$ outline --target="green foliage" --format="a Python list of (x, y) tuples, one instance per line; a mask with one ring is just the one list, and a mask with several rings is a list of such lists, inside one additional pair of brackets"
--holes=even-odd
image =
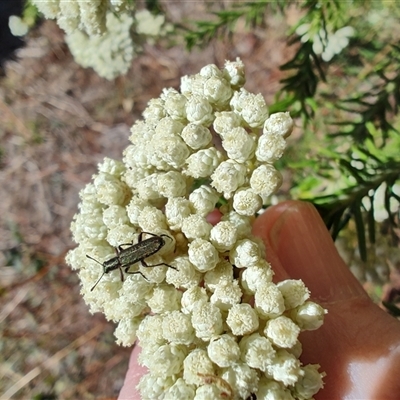
[(390, 314), (397, 318), (399, 318), (400, 316), (400, 308), (396, 306), (394, 302), (392, 302), (382, 301), (382, 303), (386, 308)]
[(34, 27), (38, 20), (39, 20), (40, 14), (37, 8), (34, 4), (32, 4), (30, 0), (27, 0), (24, 5), (23, 15), (22, 18), (25, 23), (31, 28)]
[(272, 2), (263, 0), (252, 2), (243, 2), (233, 3), (231, 9), (210, 13), (214, 16), (213, 20), (195, 22), (195, 27), (187, 32), (185, 36), (186, 46), (190, 51), (195, 46), (206, 46), (212, 39), (217, 38), (234, 31), (236, 23), (242, 18), (246, 21), (246, 26), (250, 28), (263, 25), (265, 13), (269, 10), (283, 10), (285, 6), (289, 5), (293, 2), (280, 0)]
[[(396, 216), (398, 209), (394, 211), (391, 205), (391, 199), (400, 202), (400, 196), (394, 189), (399, 180), (400, 174), (400, 160), (397, 152), (400, 147), (400, 138), (396, 133), (389, 138), (387, 146), (379, 149), (375, 145), (372, 139), (365, 140), (363, 144), (354, 144), (343, 154), (337, 153), (337, 148), (329, 149), (321, 148), (318, 154), (314, 159), (303, 162), (296, 187), (293, 194), (302, 199), (313, 202), (320, 212), (327, 226), (332, 232), (334, 239), (347, 224), (352, 217), (355, 222), (361, 259), (366, 262), (367, 254), (367, 241), (371, 244), (375, 243), (376, 213), (374, 206), (378, 200), (376, 196), (380, 187), (384, 187), (383, 196), (380, 202), (387, 214), (391, 233), (395, 238)], [(300, 167), (294, 163), (291, 168)]]
[[(362, 35), (369, 29), (368, 20), (354, 17), (361, 11), (352, 7), (351, 3), (338, 2), (333, 6), (345, 8), (339, 14), (331, 13), (333, 20), (326, 18), (327, 13), (316, 14), (314, 9), (303, 18), (312, 26), (315, 21), (340, 28), (339, 24), (352, 24), (357, 34), (351, 39), (348, 46), (328, 61), (324, 62), (314, 51), (315, 47), (310, 40), (302, 44), (292, 60), (281, 68), (285, 70), (292, 69), (292, 75), (284, 81), (281, 97), (288, 93), (292, 104), (301, 103), (297, 113), (303, 117), (304, 128), (310, 133), (318, 125), (313, 146), (318, 148), (313, 154), (294, 174), (296, 185), (291, 194), (312, 202), (316, 205), (335, 238), (352, 218), (355, 223), (361, 259), (366, 261), (368, 244), (374, 244), (377, 226), (375, 204), (377, 203), (376, 194), (382, 192), (379, 188), (385, 188), (381, 206), (386, 210), (390, 231), (394, 241), (399, 242), (395, 232), (399, 217), (399, 196), (395, 189), (400, 182), (400, 139), (398, 129), (400, 125), (398, 116), (400, 89), (400, 61), (398, 44), (383, 41), (384, 33), (376, 35), (373, 42), (364, 40)], [(309, 153), (309, 149), (303, 147), (303, 153)], [(347, 21), (338, 15), (346, 15)], [(314, 107), (309, 106), (312, 97)], [(392, 207), (393, 199), (398, 207)], [(372, 8), (371, 13), (378, 11)], [(320, 132), (328, 133), (321, 136)]]
[[(400, 90), (400, 48), (397, 43), (400, 38), (400, 9), (390, 2), (372, 1), (309, 0), (296, 4), (302, 11), (302, 15), (297, 24), (290, 28), (288, 44), (296, 48), (294, 56), (280, 68), (286, 73), (277, 101), (270, 109), (270, 113), (290, 110), (293, 117), (301, 117), (304, 132), (285, 167), (291, 169), (294, 183), (291, 196), (310, 201), (318, 208), (334, 238), (353, 220), (356, 228), (361, 259), (366, 260), (368, 246), (376, 241), (378, 195), (381, 207), (386, 213), (390, 232), (395, 243), (399, 239), (394, 232), (400, 218), (399, 212), (400, 156), (399, 116)], [(243, 3), (233, 3), (230, 9), (213, 13), (214, 19), (210, 21), (198, 21), (195, 28), (186, 35), (186, 44), (189, 49), (196, 45), (204, 45), (214, 38), (233, 31), (238, 20), (243, 18), (249, 27), (262, 26), (266, 12), (283, 13), (293, 2), (275, 2), (259, 1)]]

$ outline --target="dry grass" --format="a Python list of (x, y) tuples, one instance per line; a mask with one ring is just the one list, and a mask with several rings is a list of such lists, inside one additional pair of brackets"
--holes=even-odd
[(148, 47), (145, 54), (135, 59), (128, 75), (111, 82), (102, 79), (90, 70), (84, 70), (75, 64), (63, 41), (63, 35), (54, 23), (46, 22), (31, 34), (18, 62), (11, 62), (7, 68), (7, 76), (1, 80), (0, 95), (1, 140), (0, 179), (1, 194), (0, 211), (0, 284), (1, 294), (0, 329), (2, 338), (0, 342), (0, 399), (16, 398), (102, 399), (116, 398), (124, 379), (130, 351), (114, 345), (113, 326), (100, 315), (91, 316), (80, 296), (78, 278), (64, 263), (65, 253), (74, 246), (70, 238), (69, 224), (77, 208), (79, 190), (89, 181), (103, 157), (121, 158), (122, 149), (127, 145), (129, 128), (139, 116), (149, 99), (158, 96), (163, 87), (178, 86), (180, 76), (197, 72), (204, 64), (213, 63), (223, 65), (224, 60), (240, 56), (246, 64), (249, 90), (262, 93), (270, 102), (279, 85), (280, 76), (277, 67), (290, 57), (284, 52), (283, 35), (285, 27), (282, 20), (275, 20), (270, 30), (236, 34), (231, 43), (216, 42), (203, 51), (196, 50), (189, 54), (179, 47), (163, 50), (156, 47)]

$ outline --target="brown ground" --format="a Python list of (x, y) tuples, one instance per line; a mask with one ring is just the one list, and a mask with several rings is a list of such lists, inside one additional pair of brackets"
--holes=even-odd
[(63, 34), (53, 22), (48, 21), (31, 33), (18, 61), (9, 63), (6, 77), (0, 80), (0, 184), (1, 190), (0, 213), (0, 332), (0, 398), (115, 399), (123, 382), (130, 350), (114, 345), (113, 326), (100, 315), (91, 316), (79, 293), (78, 279), (64, 262), (65, 253), (73, 247), (69, 230), (70, 221), (77, 210), (79, 190), (89, 182), (98, 162), (105, 156), (121, 159), (122, 150), (128, 144), (129, 128), (140, 115), (149, 99), (158, 97), (163, 87), (179, 86), (179, 76), (196, 73), (204, 65), (212, 63), (222, 66), (225, 60), (241, 57), (247, 68), (247, 90), (261, 92), (270, 103), (282, 77), (277, 67), (290, 58), (284, 44), (285, 20), (280, 17), (270, 18), (268, 30), (258, 29), (251, 34), (244, 31), (233, 36), (232, 41), (213, 43), (204, 50), (195, 50), (190, 54), (178, 46), (165, 50), (158, 47), (148, 47), (143, 55), (135, 59), (128, 75), (111, 82), (98, 77), (92, 70), (85, 70), (75, 64), (63, 40)]

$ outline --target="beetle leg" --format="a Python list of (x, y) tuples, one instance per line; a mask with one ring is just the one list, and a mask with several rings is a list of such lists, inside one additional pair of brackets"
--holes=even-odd
[(147, 281), (149, 281), (144, 275), (141, 271), (137, 271), (129, 272), (130, 265), (129, 267), (128, 265), (125, 269), (125, 273), (130, 274), (139, 274)]
[(142, 260), (140, 261), (143, 267), (150, 267), (163, 266), (161, 265), (177, 270), (177, 268), (166, 263), (160, 263), (153, 265), (149, 265), (144, 261), (146, 260)]
[(121, 247), (124, 246), (132, 246), (133, 242), (129, 243), (120, 244), (118, 247), (119, 253), (118, 251), (117, 254), (118, 256), (120, 251), (121, 251), (125, 250)]
[(121, 266), (118, 267), (118, 268), (120, 272), (121, 280), (123, 283), (124, 281), (123, 271)]
[[(142, 242), (143, 234), (151, 235), (153, 237), (158, 237), (160, 236), (149, 232), (141, 231), (143, 232), (140, 232), (138, 239), (138, 243)], [(164, 235), (160, 235), (162, 236), (166, 236), (165, 233)]]

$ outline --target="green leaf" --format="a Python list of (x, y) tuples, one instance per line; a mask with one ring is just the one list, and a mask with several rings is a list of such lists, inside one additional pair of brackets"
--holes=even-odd
[(356, 225), (357, 236), (358, 240), (358, 244), (360, 255), (361, 260), (365, 262), (367, 259), (367, 254), (366, 241), (364, 224), (361, 211), (361, 204), (357, 202), (355, 202), (352, 207), (352, 210), (354, 217)]

